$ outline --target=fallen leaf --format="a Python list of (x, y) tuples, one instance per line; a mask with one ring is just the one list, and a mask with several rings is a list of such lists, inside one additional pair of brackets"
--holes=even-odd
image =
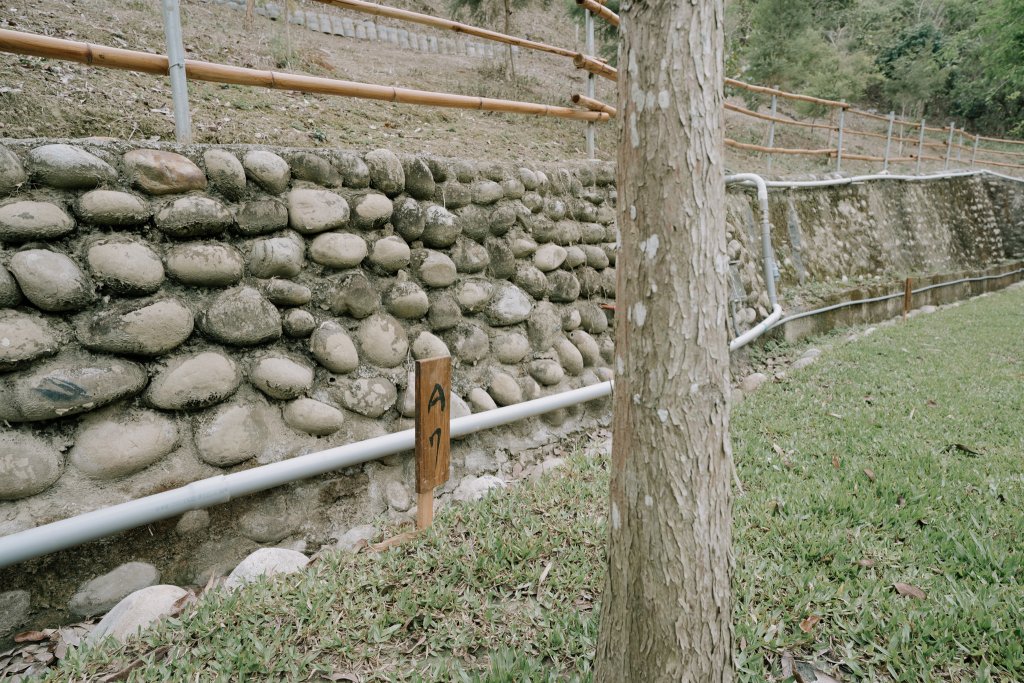
[(18, 643), (33, 642), (39, 642), (47, 638), (47, 634), (40, 631), (28, 631), (15, 635), (14, 642)]
[(926, 595), (923, 590), (915, 586), (905, 583), (899, 582), (895, 582), (893, 586), (897, 593), (903, 596), (912, 597), (918, 599), (925, 599)]
[(542, 573), (538, 581), (538, 589), (543, 584), (553, 566), (553, 561), (549, 561)]
[(869, 481), (874, 482), (876, 478), (875, 474), (871, 468), (865, 468), (863, 471), (866, 476), (869, 480)]
[(813, 614), (808, 616), (799, 623), (799, 629), (805, 633), (810, 633), (814, 626), (820, 622), (821, 617)]
[(900, 495), (897, 500), (897, 505), (900, 509), (906, 505), (906, 500), (904, 496)]
[(794, 672), (794, 660), (791, 654), (787, 652), (785, 652), (782, 657), (781, 664), (782, 669), (781, 673), (783, 681), (793, 676)]
[(873, 567), (875, 563), (873, 559), (867, 558), (863, 558), (857, 562), (858, 565), (864, 568), (868, 568)]
[(828, 415), (836, 419), (843, 419), (843, 416), (839, 414), (832, 412), (831, 411)]
[(841, 464), (840, 460), (838, 456), (833, 456), (832, 459), (832, 464), (835, 469), (840, 469), (841, 465)]
[(928, 399), (925, 404), (929, 406), (930, 407), (934, 407), (938, 406), (937, 402), (933, 401), (935, 400)]

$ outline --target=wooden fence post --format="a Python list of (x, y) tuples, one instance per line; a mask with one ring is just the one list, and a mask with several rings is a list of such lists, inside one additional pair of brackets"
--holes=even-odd
[(415, 361), (415, 441), (417, 505), (416, 528), (422, 530), (429, 527), (433, 520), (433, 489), (449, 480), (450, 452), (451, 368), (450, 356)]

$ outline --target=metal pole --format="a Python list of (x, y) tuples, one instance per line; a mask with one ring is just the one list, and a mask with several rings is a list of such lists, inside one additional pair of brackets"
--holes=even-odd
[(919, 139), (918, 148), (916, 169), (915, 173), (919, 175), (921, 173), (921, 169), (924, 141), (926, 124), (926, 120), (922, 118), (920, 125)]
[[(768, 148), (773, 148), (774, 144), (775, 130), (775, 123), (774, 118), (777, 113), (777, 96), (772, 93), (771, 98), (770, 113), (773, 118), (769, 121), (768, 142), (767, 144)], [(767, 152), (766, 168), (767, 172), (771, 172), (772, 160), (772, 154)]]
[(948, 170), (948, 168), (951, 156), (953, 139), (955, 130), (955, 122), (951, 122), (947, 145), (947, 149), (944, 164), (944, 170)]
[(840, 107), (838, 117), (838, 135), (836, 171), (837, 173), (841, 172), (842, 155), (843, 147), (843, 139), (845, 116), (845, 107)]
[(963, 130), (961, 129), (959, 133), (959, 141), (957, 151), (957, 162), (961, 164), (961, 158), (963, 146)]
[(192, 142), (191, 122), (190, 117), (179, 6), (179, 0), (162, 0), (163, 19), (167, 46), (168, 68), (172, 93), (175, 124), (175, 132), (177, 143), (188, 144)]
[(887, 136), (885, 149), (883, 171), (887, 171), (888, 170), (892, 136), (895, 117), (894, 111), (892, 111), (889, 116)]
[(973, 146), (971, 161), (971, 168), (975, 168), (976, 158), (980, 136), (976, 134), (975, 140)]
[[(586, 46), (586, 51), (587, 55), (593, 57), (595, 49), (595, 42), (594, 21), (592, 13), (588, 10), (585, 14)], [(586, 132), (586, 141), (587, 155), (588, 159), (594, 159), (596, 152), (596, 127), (594, 122), (588, 122)], [(595, 74), (588, 73), (587, 80), (586, 95), (591, 98), (595, 98), (596, 92)]]

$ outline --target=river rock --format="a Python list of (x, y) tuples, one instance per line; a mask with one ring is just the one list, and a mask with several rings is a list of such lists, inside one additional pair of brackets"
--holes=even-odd
[(460, 182), (450, 181), (442, 184), (436, 185), (435, 190), (434, 200), (448, 209), (453, 210), (470, 205), (472, 201), (472, 194), (469, 186), (465, 185)]
[(562, 329), (566, 332), (570, 332), (580, 327), (582, 319), (578, 310), (573, 307), (565, 307), (562, 312)]
[(444, 248), (453, 245), (461, 232), (455, 216), (442, 206), (432, 204), (426, 207), (424, 214), (424, 229), (421, 237), (425, 246), (435, 248)]
[(325, 436), (336, 432), (343, 425), (344, 415), (340, 410), (322, 402), (307, 398), (299, 398), (289, 403), (283, 410), (283, 417), (286, 424), (296, 430), (318, 436)]
[(416, 319), (424, 316), (428, 312), (430, 304), (426, 293), (416, 282), (400, 280), (388, 290), (384, 297), (384, 301), (387, 311), (398, 318), (409, 319)]
[(491, 281), (481, 278), (477, 279), (462, 280), (456, 288), (456, 300), (464, 312), (471, 313), (478, 312), (484, 308), (493, 295), (494, 285)]
[(319, 325), (313, 333), (310, 342), (310, 350), (315, 359), (324, 367), (334, 373), (350, 373), (358, 367), (359, 359), (355, 346), (345, 329), (335, 321), (325, 321)]
[(452, 495), (453, 499), (464, 502), (475, 502), (483, 499), (490, 491), (505, 488), (507, 484), (501, 479), (492, 475), (484, 475), (479, 477), (471, 476), (464, 477), (454, 491)]
[(478, 326), (470, 323), (464, 323), (457, 326), (448, 336), (448, 342), (456, 357), (467, 363), (476, 363), (486, 358), (489, 348), (489, 342), (487, 334)]
[(183, 193), (196, 190), (204, 190), (207, 185), (206, 176), (198, 166), (186, 157), (170, 151), (138, 149), (127, 152), (123, 157), (125, 170), (131, 184), (137, 188), (152, 195), (161, 195)]
[(33, 240), (47, 240), (59, 238), (73, 231), (76, 223), (63, 209), (53, 203), (36, 201), (17, 201), (0, 207), (0, 240), (7, 242), (21, 242)]
[(285, 203), (275, 198), (268, 198), (243, 202), (233, 207), (236, 231), (244, 236), (261, 235), (274, 232), (287, 227), (289, 220), (288, 209)]
[(155, 411), (137, 410), (119, 414), (99, 414), (83, 421), (75, 437), (74, 445), (69, 455), (70, 462), (80, 471), (92, 478), (104, 480), (113, 479), (135, 473), (149, 466), (173, 451), (178, 444), (179, 436), (176, 422)]
[(154, 585), (134, 592), (124, 598), (104, 616), (88, 636), (88, 643), (98, 643), (108, 637), (120, 642), (124, 642), (163, 617), (176, 613), (180, 609), (179, 602), (189, 594), (180, 587), (169, 585)]
[(585, 366), (596, 366), (601, 364), (601, 355), (600, 348), (596, 340), (589, 334), (582, 330), (575, 330), (569, 336), (571, 341), (579, 351), (583, 360)]
[(454, 262), (447, 256), (440, 252), (429, 250), (418, 250), (413, 257), (416, 273), (426, 286), (438, 288), (453, 284), (457, 276), (457, 269)]
[(287, 189), (291, 175), (291, 170), (287, 162), (278, 155), (268, 151), (260, 150), (253, 150), (245, 153), (242, 163), (246, 176), (268, 192), (275, 195), (283, 193)]
[(307, 304), (311, 300), (312, 294), (310, 288), (290, 280), (274, 278), (263, 284), (263, 290), (266, 297), (274, 304), (278, 306), (301, 306)]
[(471, 190), (474, 204), (487, 205), (492, 204), (503, 198), (504, 194), (502, 188), (498, 183), (491, 180), (483, 180), (472, 183)]
[(428, 315), (428, 322), (431, 330), (435, 332), (442, 331), (455, 327), (462, 319), (462, 314), (459, 306), (451, 295), (444, 293), (430, 295), (431, 305)]
[(195, 439), (196, 448), (200, 459), (210, 465), (217, 467), (228, 467), (244, 462), (261, 454), (270, 435), (260, 404), (249, 401), (242, 403), (236, 401), (232, 404), (219, 406), (208, 421), (196, 430)]
[(530, 350), (530, 344), (526, 337), (518, 333), (506, 333), (497, 335), (492, 342), (491, 347), (491, 352), (501, 363), (508, 364), (515, 364), (522, 360)]
[(271, 576), (279, 574), (288, 574), (300, 571), (310, 562), (309, 558), (297, 551), (281, 548), (260, 548), (244, 559), (229, 575), (225, 583), (225, 588), (232, 590), (250, 582), (258, 580), (261, 576)]
[(275, 306), (265, 299), (259, 291), (253, 288), (244, 286), (222, 292), (210, 302), (200, 318), (200, 329), (209, 337), (222, 343), (234, 346), (254, 346), (279, 338), (282, 333), (280, 313)]
[(361, 378), (348, 382), (342, 387), (341, 396), (343, 404), (346, 408), (358, 414), (373, 418), (379, 418), (393, 406), (397, 399), (397, 389), (392, 383), (382, 378), (374, 377), (372, 378)]
[(378, 311), (380, 307), (380, 296), (377, 290), (362, 272), (356, 272), (345, 275), (336, 283), (329, 300), (329, 308), (332, 313), (339, 316), (346, 314), (358, 319), (362, 319)]
[(23, 297), (15, 279), (8, 269), (0, 265), (0, 307), (5, 308), (11, 308), (21, 303)]
[(15, 500), (36, 494), (46, 489), (60, 476), (62, 458), (59, 452), (46, 440), (24, 433), (12, 431), (0, 432), (0, 500)]
[(451, 355), (447, 345), (441, 339), (429, 332), (423, 330), (416, 338), (412, 344), (411, 347), (414, 358), (418, 360), (429, 358), (444, 357)]
[(754, 392), (769, 379), (765, 373), (755, 372), (745, 377), (740, 383), (739, 387), (743, 392), (748, 394)]
[(103, 183), (116, 181), (117, 172), (105, 161), (79, 147), (66, 144), (51, 144), (33, 148), (28, 155), (28, 164), (30, 175), (35, 182), (59, 189), (69, 190), (91, 189)]
[(0, 310), (0, 372), (6, 372), (30, 363), (38, 359), (56, 354), (60, 347), (59, 339), (45, 319), (12, 310)]
[(380, 314), (376, 314), (361, 322), (359, 328), (358, 335), (363, 358), (374, 365), (387, 368), (398, 366), (405, 361), (408, 353), (408, 344), (406, 334), (400, 323), (391, 316)]
[(485, 412), (485, 411), (494, 409), (498, 406), (488, 393), (479, 387), (474, 387), (467, 395), (468, 401), (473, 413)]
[(516, 260), (511, 249), (511, 240), (504, 238), (487, 238), (485, 244), (490, 258), (486, 274), (495, 279), (507, 280), (513, 277), (516, 267)]
[(278, 237), (257, 240), (253, 243), (250, 254), (249, 265), (250, 273), (255, 277), (261, 278), (282, 277), (294, 277), (300, 273), (304, 264), (305, 250), (305, 243), (297, 236)]
[(358, 265), (366, 258), (368, 251), (365, 240), (360, 236), (349, 233), (328, 232), (318, 235), (312, 242), (309, 249), (311, 259), (315, 262), (330, 268), (341, 269), (347, 269)]
[(486, 249), (477, 242), (460, 236), (452, 250), (452, 258), (459, 273), (477, 273), (483, 271), (489, 263), (490, 257)]
[(398, 157), (391, 150), (378, 149), (365, 154), (364, 159), (369, 172), (370, 185), (392, 198), (401, 193), (405, 186), (405, 176), (402, 164)]
[(290, 190), (288, 197), (289, 225), (298, 232), (305, 235), (319, 233), (344, 227), (348, 223), (350, 212), (346, 199), (335, 193), (327, 190), (304, 188)]
[(286, 311), (283, 317), (283, 329), (286, 335), (291, 338), (304, 338), (309, 336), (313, 331), (316, 325), (315, 318), (307, 311), (299, 309), (291, 309)]
[(82, 585), (72, 597), (68, 605), (69, 612), (82, 617), (87, 617), (107, 613), (124, 598), (135, 591), (157, 584), (160, 579), (160, 572), (151, 564), (140, 562), (128, 562), (117, 567), (109, 572)]
[(329, 161), (316, 154), (308, 152), (296, 152), (288, 155), (292, 176), (298, 180), (303, 180), (327, 187), (333, 188), (342, 187), (344, 180), (340, 173), (331, 165)]
[(388, 236), (374, 242), (369, 258), (372, 264), (383, 271), (389, 273), (393, 273), (403, 269), (409, 265), (411, 257), (411, 251), (407, 243), (402, 238), (395, 236)]
[(174, 359), (153, 379), (146, 394), (147, 401), (154, 407), (166, 410), (191, 410), (205, 407), (221, 402), (235, 392), (241, 381), (241, 375), (234, 361), (219, 352), (209, 351)]
[(489, 386), (488, 392), (498, 406), (507, 406), (522, 402), (523, 398), (520, 386), (513, 377), (505, 373), (496, 373), (493, 377)]
[(93, 287), (89, 279), (81, 270), (75, 262), (63, 254), (45, 249), (32, 249), (15, 253), (10, 259), (10, 269), (26, 298), (37, 307), (45, 311), (56, 312), (76, 310), (82, 308), (93, 300)]
[(393, 215), (394, 209), (392, 201), (386, 195), (371, 192), (361, 196), (354, 200), (354, 207), (352, 215), (352, 220), (355, 227), (366, 230), (378, 229), (384, 226)]
[[(0, 638), (4, 638), (13, 633), (27, 621), (31, 612), (31, 594), (25, 590), (15, 590), (0, 593)], [(3, 171), (2, 160), (3, 148), (0, 148), (0, 171)], [(4, 179), (0, 174), (0, 182)], [(0, 189), (4, 188), (0, 183)]]
[(54, 419), (93, 410), (121, 398), (138, 394), (146, 385), (148, 377), (144, 368), (134, 363), (107, 357), (59, 357), (35, 366), (32, 369), (8, 375), (0, 381), (0, 419), (12, 422), (28, 422)]
[(240, 253), (232, 246), (218, 243), (189, 243), (175, 246), (168, 250), (166, 258), (167, 270), (173, 278), (186, 285), (206, 287), (223, 287), (238, 283), (242, 277), (244, 269), (244, 260)]
[(530, 363), (527, 368), (531, 377), (544, 386), (551, 386), (559, 384), (564, 378), (565, 374), (563, 369), (558, 362), (550, 359), (540, 359)]
[(591, 302), (581, 302), (578, 306), (581, 316), (581, 326), (587, 332), (593, 335), (598, 335), (604, 333), (608, 328), (608, 321), (604, 311), (600, 309), (597, 305)]
[(166, 235), (176, 238), (212, 237), (218, 235), (234, 224), (233, 215), (225, 206), (215, 199), (202, 195), (188, 195), (169, 202), (159, 209), (154, 219), (155, 226)]
[(566, 259), (567, 254), (566, 249), (558, 245), (552, 244), (546, 244), (539, 247), (534, 255), (534, 265), (540, 270), (544, 272), (552, 271), (560, 267)]
[(93, 277), (100, 285), (113, 293), (128, 296), (140, 296), (155, 293), (163, 283), (165, 275), (164, 267), (158, 255), (144, 243), (136, 242), (99, 242), (89, 247), (86, 259)]
[(152, 211), (148, 203), (134, 194), (120, 191), (99, 189), (88, 192), (80, 197), (74, 205), (74, 212), (80, 220), (91, 225), (115, 227), (135, 227), (146, 223), (152, 215)]
[(334, 155), (334, 162), (336, 167), (343, 176), (345, 186), (350, 188), (359, 189), (369, 187), (370, 181), (369, 169), (366, 163), (360, 157), (355, 154), (347, 152), (339, 152)]
[(279, 356), (267, 356), (255, 362), (250, 374), (250, 380), (255, 387), (272, 398), (283, 400), (297, 398), (312, 388), (314, 376), (313, 369), (290, 358)]
[(562, 264), (562, 268), (567, 269), (574, 269), (585, 264), (586, 260), (586, 255), (582, 248), (575, 246), (565, 247), (566, 257)]
[[(18, 156), (6, 147), (0, 145), (0, 195), (6, 195), (14, 192), (24, 184), (27, 178), (27, 175)], [(4, 636), (4, 630), (0, 627), (0, 637)]]
[(490, 233), (496, 236), (501, 236), (506, 234), (516, 223), (517, 215), (515, 210), (511, 204), (504, 203), (497, 206), (490, 214), (489, 219)]
[(137, 308), (119, 307), (96, 316), (79, 324), (78, 337), (85, 348), (119, 354), (154, 356), (161, 355), (181, 345), (192, 334), (194, 322), (191, 310), (177, 299), (168, 299)]
[(548, 281), (543, 272), (527, 262), (519, 262), (517, 266), (515, 274), (512, 281), (532, 297), (539, 300), (543, 299), (547, 295), (548, 287)]
[(409, 157), (402, 160), (405, 182), (405, 191), (414, 198), (421, 200), (431, 199), (435, 192), (435, 180), (428, 165), (423, 159), (416, 157)]
[(584, 360), (582, 355), (578, 349), (574, 344), (564, 337), (561, 337), (554, 341), (553, 347), (563, 368), (568, 374), (576, 376), (580, 375), (584, 369)]
[(209, 149), (204, 152), (204, 161), (212, 188), (223, 195), (229, 200), (236, 201), (242, 197), (246, 188), (246, 176), (244, 167), (235, 155), (227, 150), (217, 149)]
[(538, 244), (530, 237), (521, 234), (514, 236), (511, 246), (514, 258), (521, 259), (531, 258), (538, 251)]
[(397, 233), (408, 242), (418, 240), (422, 235), (425, 228), (425, 214), (423, 209), (417, 201), (408, 197), (396, 200), (391, 218), (391, 222)]
[(496, 287), (495, 293), (485, 310), (488, 321), (493, 325), (502, 326), (512, 325), (525, 321), (533, 310), (533, 302), (523, 290), (513, 284), (505, 283), (499, 283)]

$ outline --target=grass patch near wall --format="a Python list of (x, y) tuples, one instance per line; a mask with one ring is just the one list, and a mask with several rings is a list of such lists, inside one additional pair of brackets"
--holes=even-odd
[[(735, 499), (735, 627), (740, 681), (783, 680), (783, 661), (790, 656), (846, 680), (1016, 681), (1024, 671), (1024, 512), (1024, 391), (1024, 289), (1017, 288), (879, 330), (852, 343), (838, 343), (810, 367), (765, 387), (735, 408), (733, 444), (745, 494)], [(599, 592), (603, 585), (607, 459), (579, 446), (564, 472), (536, 483), (523, 483), (474, 505), (449, 508), (439, 516), (432, 534), (382, 554), (325, 555), (305, 573), (258, 583), (233, 594), (215, 592), (131, 645), (73, 652), (50, 680), (93, 679), (143, 660), (132, 680), (247, 680), (556, 681), (589, 679), (597, 633)]]

